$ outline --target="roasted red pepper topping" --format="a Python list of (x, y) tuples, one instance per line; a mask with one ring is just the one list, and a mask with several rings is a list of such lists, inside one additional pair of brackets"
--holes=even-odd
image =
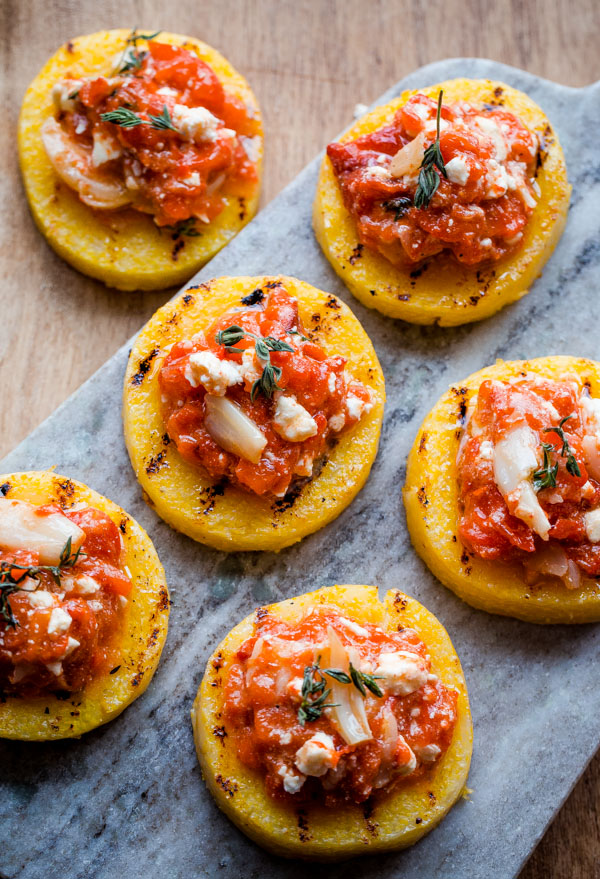
[(497, 260), (517, 250), (522, 245), (524, 229), (534, 209), (539, 191), (533, 177), (538, 140), (515, 115), (495, 106), (476, 107), (468, 103), (442, 104), (439, 143), (445, 171), (433, 170), (439, 177), (439, 186), (428, 206), (421, 208), (414, 207), (420, 169), (426, 148), (436, 141), (436, 101), (417, 93), (401, 107), (389, 125), (345, 143), (331, 143), (327, 150), (347, 208), (356, 223), (360, 241), (399, 267), (407, 267), (448, 249), (460, 262), (470, 265)]

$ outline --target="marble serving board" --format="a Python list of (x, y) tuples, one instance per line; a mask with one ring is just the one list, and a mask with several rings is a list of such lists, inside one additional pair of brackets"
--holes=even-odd
[[(362, 879), (429, 877), (504, 879), (516, 875), (600, 743), (600, 695), (595, 664), (600, 654), (600, 627), (539, 627), (474, 611), (439, 584), (415, 554), (408, 536), (401, 497), (407, 455), (423, 416), (449, 385), (498, 358), (526, 358), (559, 353), (598, 357), (600, 241), (600, 157), (588, 132), (600, 130), (600, 83), (581, 89), (567, 88), (488, 60), (456, 59), (430, 65), (410, 75), (379, 99), (381, 104), (406, 88), (422, 87), (455, 76), (498, 78), (530, 94), (545, 110), (561, 139), (574, 189), (566, 232), (531, 294), (485, 322), (452, 329), (410, 326), (361, 307), (331, 270), (312, 235), (311, 210), (320, 156), (195, 278), (195, 282), (221, 275), (290, 273), (339, 296), (350, 305), (373, 340), (386, 377), (388, 399), (379, 454), (365, 489), (333, 524), (282, 553), (219, 553), (174, 532), (146, 506), (129, 464), (121, 429), (121, 387), (129, 346), (125, 346), (0, 464), (0, 472), (51, 467), (91, 485), (127, 509), (150, 532), (165, 567), (173, 601), (168, 639), (157, 674), (145, 694), (113, 722), (79, 740), (40, 744), (0, 743), (0, 876), (25, 879), (126, 879), (137, 877), (278, 877), (296, 879), (305, 876)], [(469, 783), (473, 795), (458, 803), (441, 825), (412, 849), (386, 856), (371, 856), (334, 866), (307, 865), (273, 858), (245, 838), (218, 810), (202, 781), (193, 746), (189, 712), (209, 654), (232, 625), (258, 606), (332, 583), (376, 583), (382, 591), (397, 586), (423, 602), (446, 626), (461, 658), (469, 687), (475, 727), (475, 747)]]

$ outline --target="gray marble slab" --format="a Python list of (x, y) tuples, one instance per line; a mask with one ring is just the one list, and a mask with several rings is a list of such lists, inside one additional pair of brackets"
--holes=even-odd
[[(600, 157), (590, 133), (600, 129), (600, 83), (581, 89), (567, 88), (484, 59), (456, 59), (430, 65), (410, 75), (380, 99), (380, 104), (407, 87), (421, 87), (457, 75), (500, 79), (530, 94), (547, 112), (563, 143), (574, 189), (567, 230), (532, 294), (485, 322), (456, 329), (422, 328), (388, 320), (356, 302), (330, 268), (313, 237), (310, 221), (318, 158), (198, 275), (287, 273), (335, 293), (349, 303), (374, 341), (387, 381), (388, 400), (379, 455), (365, 489), (335, 523), (281, 554), (219, 554), (171, 531), (143, 502), (122, 441), (120, 407), (121, 385), (129, 346), (124, 347), (1, 464), (0, 471), (51, 467), (84, 481), (121, 504), (147, 528), (164, 562), (173, 600), (169, 636), (160, 667), (148, 691), (115, 721), (77, 741), (40, 744), (0, 743), (0, 876), (24, 879), (119, 879), (123, 877), (278, 877), (294, 879), (305, 876), (361, 879), (427, 877), (504, 879), (517, 873), (599, 745), (600, 690), (595, 665), (600, 653), (600, 629), (596, 626), (542, 628), (474, 611), (438, 584), (411, 549), (401, 499), (406, 457), (421, 419), (449, 384), (499, 358), (525, 358), (561, 352), (598, 358), (600, 242)], [(324, 867), (287, 862), (269, 856), (239, 833), (217, 809), (202, 782), (193, 747), (188, 714), (208, 655), (232, 625), (255, 607), (333, 582), (377, 583), (383, 590), (397, 586), (418, 598), (443, 620), (459, 652), (468, 681), (475, 724), (475, 748), (469, 784), (474, 790), (470, 801), (461, 801), (436, 831), (405, 852)]]

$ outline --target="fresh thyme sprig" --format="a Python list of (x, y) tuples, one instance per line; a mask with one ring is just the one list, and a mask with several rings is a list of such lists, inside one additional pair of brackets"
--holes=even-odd
[(554, 446), (549, 443), (542, 443), (543, 455), (543, 467), (533, 472), (533, 485), (534, 491), (538, 492), (543, 489), (556, 486), (556, 478), (558, 470), (558, 462), (554, 466), (550, 466), (550, 452), (554, 450)]
[[(41, 572), (50, 573), (59, 588), (61, 584), (61, 574), (64, 569), (74, 567), (80, 559), (85, 556), (80, 547), (74, 554), (72, 550), (72, 539), (69, 538), (62, 549), (58, 565), (39, 565), (31, 566), (5, 561), (0, 562), (0, 621), (4, 621), (7, 625), (15, 628), (18, 623), (12, 611), (9, 600), (10, 595), (20, 591), (26, 591), (21, 584), (29, 578), (39, 582)], [(14, 571), (19, 572), (17, 577)]]
[(120, 107), (115, 110), (100, 114), (100, 117), (103, 121), (110, 122), (125, 128), (133, 127), (138, 125), (147, 124), (138, 115), (128, 108), (124, 107)]
[(561, 419), (558, 426), (544, 429), (543, 433), (553, 432), (557, 434), (562, 442), (562, 447), (560, 453), (561, 457), (566, 457), (566, 469), (572, 476), (581, 477), (580, 467), (570, 446), (563, 429), (563, 424), (570, 419), (574, 417), (574, 413), (571, 414)]
[(261, 392), (267, 399), (271, 399), (275, 390), (281, 390), (278, 382), (282, 374), (281, 368), (272, 364), (270, 357), (271, 351), (280, 351), (293, 352), (294, 348), (284, 341), (271, 337), (261, 337), (236, 325), (232, 325), (224, 330), (218, 331), (216, 335), (217, 344), (223, 345), (228, 352), (240, 352), (236, 345), (245, 338), (254, 339), (256, 356), (263, 366), (262, 375), (253, 383), (251, 391), (251, 400), (254, 401), (257, 392)]
[(147, 54), (147, 52), (142, 51), (138, 51), (137, 44), (138, 40), (143, 40), (148, 41), (155, 38), (160, 32), (160, 30), (150, 34), (138, 34), (135, 27), (129, 36), (126, 40), (126, 48), (122, 56), (117, 72), (120, 73), (127, 73), (133, 71), (138, 70)]
[(307, 722), (312, 722), (319, 719), (325, 708), (336, 707), (336, 704), (326, 702), (332, 690), (326, 687), (324, 675), (329, 670), (321, 670), (320, 665), (320, 655), (312, 666), (305, 666), (301, 691), (302, 701), (297, 713), (298, 721), (302, 727)]
[(331, 691), (326, 685), (325, 676), (328, 676), (342, 684), (352, 684), (358, 689), (362, 696), (366, 697), (368, 690), (380, 699), (384, 694), (376, 682), (381, 677), (361, 672), (350, 663), (349, 668), (349, 674), (340, 669), (320, 669), (320, 655), (314, 665), (305, 667), (301, 694), (302, 701), (297, 713), (298, 719), (302, 727), (307, 722), (318, 720), (324, 709), (330, 707), (338, 707), (334, 704), (326, 703)]
[[(550, 465), (550, 453), (557, 450), (552, 443), (541, 443), (543, 454), (543, 466), (533, 473), (533, 487), (536, 492), (546, 488), (555, 487), (559, 464)], [(572, 476), (581, 477), (581, 470), (563, 429), (564, 423), (574, 416), (574, 412), (560, 420), (558, 426), (543, 429), (542, 433), (556, 433), (562, 442), (562, 446), (559, 453), (561, 457), (566, 458), (566, 469)]]
[[(441, 173), (447, 179), (447, 174), (440, 147), (440, 123), (443, 91), (441, 89), (438, 97), (436, 131), (436, 140), (425, 150), (420, 168), (417, 188), (414, 197), (414, 205), (419, 209), (428, 207), (439, 186)], [(436, 172), (435, 167), (440, 173)]]
[(104, 121), (110, 122), (127, 128), (139, 125), (148, 125), (157, 130), (171, 130), (177, 133), (177, 129), (174, 125), (167, 106), (163, 105), (162, 113), (159, 116), (150, 114), (148, 120), (143, 119), (137, 114), (130, 109), (125, 107), (120, 107), (115, 110), (100, 114), (100, 118)]
[(150, 125), (157, 130), (171, 130), (177, 132), (177, 128), (173, 124), (167, 105), (163, 105), (163, 109), (161, 114), (157, 116), (155, 115), (149, 115)]

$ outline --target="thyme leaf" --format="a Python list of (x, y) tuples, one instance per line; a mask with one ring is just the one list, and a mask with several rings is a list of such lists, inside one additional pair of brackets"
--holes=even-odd
[[(414, 198), (414, 205), (419, 209), (428, 207), (439, 186), (440, 180), (440, 174), (447, 178), (445, 166), (440, 147), (440, 123), (443, 91), (439, 90), (436, 123), (436, 140), (425, 150), (420, 168), (418, 183)], [(436, 173), (436, 168), (440, 173)]]
[(137, 41), (140, 40), (149, 41), (153, 39), (161, 33), (160, 29), (150, 34), (137, 33), (137, 28), (134, 28), (129, 36), (126, 40), (126, 43), (136, 45)]
[(557, 434), (562, 442), (562, 446), (560, 451), (560, 455), (566, 458), (566, 468), (569, 473), (576, 477), (581, 477), (581, 471), (573, 451), (564, 432), (563, 426), (565, 422), (574, 417), (574, 413), (562, 418), (556, 427), (545, 428), (542, 432), (547, 433), (552, 432)]
[(556, 486), (556, 478), (558, 470), (558, 462), (554, 466), (550, 466), (550, 452), (554, 450), (554, 445), (547, 443), (542, 443), (543, 455), (543, 467), (533, 472), (533, 485), (534, 491), (538, 492), (543, 489)]
[(336, 704), (326, 702), (332, 690), (326, 687), (324, 675), (329, 671), (320, 669), (320, 655), (312, 666), (305, 666), (301, 692), (302, 700), (297, 715), (300, 725), (304, 726), (306, 722), (310, 722), (320, 719), (324, 708), (336, 707)]
[(109, 122), (127, 128), (147, 123), (131, 110), (125, 107), (120, 107), (115, 110), (100, 114), (100, 118), (104, 121)]
[(365, 698), (366, 694), (366, 690), (368, 690), (380, 699), (383, 695), (383, 693), (376, 681), (382, 677), (362, 672), (355, 668), (351, 662), (349, 668), (351, 680), (354, 685)]
[(275, 391), (281, 389), (278, 383), (282, 374), (281, 368), (271, 363), (270, 355), (271, 351), (280, 351), (293, 352), (294, 348), (285, 341), (270, 336), (261, 337), (236, 325), (232, 325), (226, 329), (218, 331), (215, 337), (218, 345), (223, 345), (228, 352), (237, 352), (241, 350), (235, 347), (244, 338), (254, 339), (256, 356), (263, 366), (262, 374), (253, 384), (251, 390), (251, 400), (254, 401), (256, 394), (261, 392), (267, 399), (271, 399)]
[(62, 549), (58, 565), (41, 565), (29, 566), (7, 561), (0, 561), (0, 621), (4, 621), (9, 626), (15, 628), (18, 623), (12, 611), (9, 600), (10, 595), (20, 591), (36, 591), (34, 590), (25, 590), (21, 584), (29, 578), (37, 581), (39, 588), (40, 574), (44, 572), (50, 573), (59, 588), (61, 584), (61, 574), (65, 568), (73, 568), (81, 558), (86, 556), (81, 547), (73, 554), (72, 549), (72, 539), (69, 538)]
[(161, 130), (171, 130), (177, 132), (177, 128), (173, 124), (167, 105), (163, 105), (163, 109), (161, 114), (157, 116), (155, 115), (149, 115), (150, 124), (154, 129)]
[(396, 198), (390, 199), (382, 203), (382, 205), (385, 211), (394, 213), (394, 222), (396, 222), (410, 210), (413, 205), (413, 203), (409, 197), (398, 197)]

